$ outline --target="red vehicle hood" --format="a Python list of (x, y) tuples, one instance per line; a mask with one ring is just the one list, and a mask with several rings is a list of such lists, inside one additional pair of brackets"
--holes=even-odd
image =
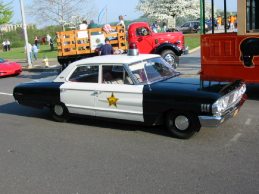
[(184, 44), (184, 37), (182, 33), (183, 32), (166, 32), (162, 33), (153, 33), (153, 37), (158, 40), (159, 43), (169, 42), (173, 44), (175, 44), (180, 41), (179, 47), (180, 46), (182, 48)]

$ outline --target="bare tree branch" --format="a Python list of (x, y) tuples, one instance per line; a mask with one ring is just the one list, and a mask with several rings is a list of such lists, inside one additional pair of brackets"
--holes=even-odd
[(91, 19), (94, 15), (93, 1), (89, 0), (73, 0), (75, 1), (67, 0), (33, 0), (32, 5), (30, 6), (28, 14), (37, 18), (37, 21), (41, 23), (53, 23), (53, 22), (59, 25), (63, 26), (67, 23), (71, 23), (71, 19), (75, 17), (76, 16), (78, 16), (78, 18), (82, 18), (87, 16), (89, 17), (84, 19)]

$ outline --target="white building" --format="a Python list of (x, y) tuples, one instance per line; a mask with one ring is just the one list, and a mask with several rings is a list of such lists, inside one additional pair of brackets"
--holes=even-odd
[[(0, 31), (3, 32), (7, 32), (14, 31), (18, 28), (22, 28), (22, 24), (3, 24), (1, 25), (0, 26)], [(35, 28), (35, 25), (33, 24), (29, 24), (28, 23), (27, 28)]]

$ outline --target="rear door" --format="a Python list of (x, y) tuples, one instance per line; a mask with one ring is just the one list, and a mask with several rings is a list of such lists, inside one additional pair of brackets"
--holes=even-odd
[(95, 116), (95, 101), (96, 89), (98, 85), (98, 80), (99, 66), (97, 65), (79, 65), (81, 66), (77, 66), (69, 77), (67, 81), (60, 88), (60, 95), (61, 101), (65, 104), (68, 109), (70, 113), (86, 115)]

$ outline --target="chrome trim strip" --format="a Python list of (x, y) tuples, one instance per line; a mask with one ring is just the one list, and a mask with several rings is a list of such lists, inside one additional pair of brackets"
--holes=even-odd
[(113, 112), (122, 113), (137, 114), (141, 115), (144, 113), (140, 111), (126, 111), (115, 109), (98, 108), (94, 107), (86, 106), (78, 106), (70, 104), (66, 104), (66, 106), (68, 109), (71, 108), (76, 108), (86, 110), (93, 110), (98, 111)]

